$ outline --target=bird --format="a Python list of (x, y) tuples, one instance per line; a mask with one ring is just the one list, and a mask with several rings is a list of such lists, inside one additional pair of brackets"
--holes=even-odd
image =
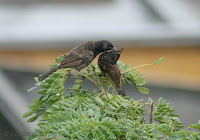
[(103, 52), (110, 50), (117, 50), (109, 41), (105, 40), (101, 40), (97, 41), (88, 41), (77, 46), (70, 51), (69, 52), (61, 61), (60, 63), (49, 71), (40, 76), (39, 77), (39, 81), (43, 81), (45, 79), (50, 75), (57, 71), (58, 69), (63, 68), (71, 68), (76, 70), (79, 71), (88, 66), (94, 59), (97, 55)]
[(103, 53), (99, 56), (98, 62), (98, 66), (103, 74), (104, 75), (107, 77), (116, 85), (118, 93), (124, 97), (125, 95), (126, 97), (126, 94), (123, 88), (123, 86), (121, 82), (122, 79), (123, 81), (123, 76), (121, 71), (117, 63), (117, 62), (120, 57), (121, 51), (122, 53), (123, 47), (122, 49), (118, 51), (116, 50), (112, 51), (108, 51)]

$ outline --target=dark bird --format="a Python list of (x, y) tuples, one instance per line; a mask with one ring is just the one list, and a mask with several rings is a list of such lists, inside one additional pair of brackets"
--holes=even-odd
[(79, 71), (84, 68), (88, 66), (93, 60), (96, 56), (102, 52), (104, 52), (110, 50), (117, 50), (110, 42), (105, 40), (100, 40), (102, 41), (89, 41), (82, 44), (72, 49), (61, 61), (57, 66), (53, 68), (49, 71), (41, 76), (39, 76), (39, 81), (43, 81), (45, 79), (50, 75), (56, 71), (61, 68), (72, 68), (78, 71)]
[(110, 79), (116, 86), (119, 94), (123, 96), (126, 96), (126, 94), (123, 88), (123, 85), (121, 84), (121, 80), (123, 80), (123, 76), (119, 67), (117, 63), (116, 63), (118, 60), (120, 56), (121, 52), (124, 49), (122, 48), (121, 50), (117, 51), (118, 50), (113, 51), (105, 52), (101, 54), (98, 60), (98, 65), (102, 73)]

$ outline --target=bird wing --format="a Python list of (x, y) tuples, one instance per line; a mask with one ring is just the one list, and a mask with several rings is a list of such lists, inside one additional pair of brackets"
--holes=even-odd
[(94, 56), (93, 52), (88, 50), (83, 49), (79, 48), (81, 49), (77, 49), (69, 52), (69, 54), (63, 58), (60, 64), (60, 68), (65, 68), (76, 67), (80, 65), (85, 64), (86, 66), (92, 62), (94, 58)]

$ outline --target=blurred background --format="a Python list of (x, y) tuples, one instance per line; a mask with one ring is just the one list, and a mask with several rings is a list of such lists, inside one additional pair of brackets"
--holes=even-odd
[(33, 78), (50, 69), (49, 65), (54, 63), (55, 58), (68, 52), (69, 50), (83, 42), (90, 40), (109, 40), (117, 49), (124, 48), (120, 60), (126, 64), (131, 64), (132, 67), (144, 64), (151, 64), (161, 57), (165, 57), (165, 61), (159, 65), (141, 67), (137, 69), (147, 78), (147, 86), (150, 90), (150, 95), (143, 95), (135, 91), (131, 85), (124, 86), (127, 94), (137, 100), (150, 97), (156, 101), (159, 97), (163, 97), (175, 107), (177, 113), (181, 115), (180, 120), (187, 126), (192, 123), (197, 123), (200, 118), (200, 39), (200, 0), (55, 0), (0, 0), (0, 139), (23, 139), (36, 128), (36, 123), (26, 123), (26, 119), (21, 116), (28, 110), (28, 106), (34, 98), (40, 98), (35, 92), (27, 93), (28, 89), (34, 86), (35, 83)]

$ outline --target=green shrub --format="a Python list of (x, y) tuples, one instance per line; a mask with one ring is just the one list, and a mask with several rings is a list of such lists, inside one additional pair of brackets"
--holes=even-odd
[[(39, 118), (40, 118), (39, 128), (34, 131), (36, 135), (28, 137), (35, 140), (42, 139), (53, 139), (66, 140), (70, 139), (99, 140), (138, 140), (155, 140), (159, 139), (182, 140), (200, 139), (200, 132), (187, 131), (189, 129), (196, 129), (200, 131), (200, 122), (191, 125), (186, 129), (182, 129), (183, 125), (178, 118), (179, 114), (174, 114), (175, 109), (162, 98), (159, 98), (155, 105), (151, 98), (149, 98), (148, 102), (141, 100), (136, 101), (128, 97), (123, 97), (117, 93), (112, 82), (105, 76), (99, 76), (100, 72), (99, 68), (95, 64), (91, 64), (86, 68), (84, 72), (78, 72), (72, 69), (60, 69), (51, 75), (42, 82), (39, 82), (37, 77), (35, 78), (36, 82), (36, 86), (30, 89), (30, 91), (40, 86), (42, 89), (38, 90), (38, 94), (41, 94), (41, 98), (33, 100), (33, 104), (29, 104), (30, 111), (24, 114), (24, 117), (30, 117), (27, 122), (32, 122)], [(130, 65), (126, 65), (119, 61), (119, 65), (122, 71), (124, 77), (123, 84), (131, 83), (136, 90), (147, 95), (150, 91), (144, 87), (146, 80), (135, 68), (129, 69)], [(97, 86), (98, 90), (84, 89), (82, 84), (86, 78), (88, 79)], [(75, 84), (70, 88), (65, 89), (64, 85), (71, 76), (76, 76)], [(165, 58), (162, 58), (152, 64), (144, 64), (147, 65), (153, 65), (161, 63)], [(63, 56), (56, 59), (56, 63), (52, 67), (59, 63)], [(69, 75), (69, 71), (76, 72)], [(71, 95), (67, 95), (68, 92)]]

